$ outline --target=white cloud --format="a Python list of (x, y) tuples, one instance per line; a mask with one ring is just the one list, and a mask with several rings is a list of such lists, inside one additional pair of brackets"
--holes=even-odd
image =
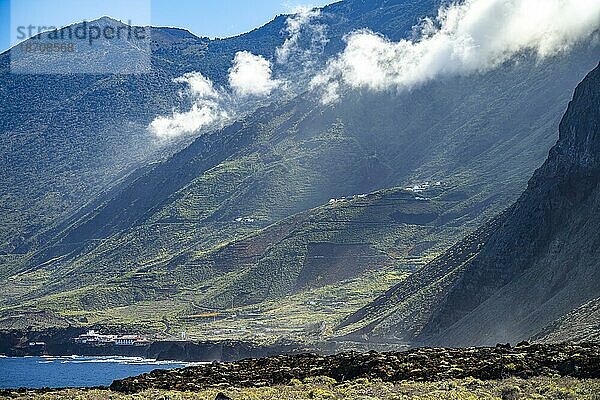
[[(461, 3), (442, 7), (435, 19), (424, 19), (416, 29), (418, 39), (393, 42), (380, 35), (366, 30), (353, 32), (346, 37), (346, 46), (343, 52), (329, 61), (325, 69), (311, 79), (310, 87), (319, 91), (323, 103), (335, 103), (342, 91), (350, 89), (366, 89), (378, 91), (406, 89), (440, 77), (484, 72), (525, 53), (536, 55), (540, 59), (563, 53), (600, 29), (600, 0), (465, 0)], [(236, 54), (229, 72), (229, 91), (221, 87), (216, 88), (210, 80), (195, 71), (174, 80), (187, 86), (185, 92), (192, 100), (191, 110), (182, 112), (175, 111), (169, 116), (158, 116), (147, 128), (161, 139), (223, 125), (245, 110), (251, 109), (251, 102), (259, 97), (271, 94), (275, 89), (289, 87), (291, 81), (274, 79), (271, 62), (261, 56), (243, 51)], [(304, 8), (288, 18), (286, 27), (289, 37), (275, 53), (280, 63), (309, 65), (315, 53), (310, 49), (298, 47), (300, 42), (306, 43), (306, 27), (319, 26), (313, 21), (320, 16), (320, 10)], [(314, 42), (325, 43), (326, 39), (313, 31)], [(302, 82), (298, 70), (294, 69), (294, 82)]]
[(221, 94), (215, 89), (213, 84), (211, 80), (205, 77), (199, 72), (190, 72), (192, 73), (187, 73), (180, 77), (174, 79), (174, 82), (179, 83), (187, 84), (190, 92), (194, 97), (201, 98), (212, 98), (217, 99), (221, 97)]
[(589, 36), (600, 28), (600, 0), (466, 0), (460, 4), (454, 4), (440, 9), (435, 19), (425, 19), (419, 28), (420, 38), (412, 41), (406, 40), (392, 42), (381, 36), (369, 31), (354, 32), (346, 38), (346, 48), (339, 56), (329, 62), (325, 70), (313, 78), (311, 86), (322, 91), (323, 102), (333, 102), (339, 95), (339, 89), (342, 84), (350, 88), (364, 88), (374, 90), (405, 89), (442, 76), (477, 73), (492, 69), (524, 52), (531, 52), (541, 59), (567, 51), (575, 44)]
[[(175, 79), (174, 82), (184, 84), (186, 89), (180, 95), (190, 98), (192, 105), (188, 111), (179, 111), (175, 110), (168, 116), (158, 116), (148, 125), (148, 130), (160, 139), (173, 138), (185, 134), (190, 134), (198, 132), (203, 129), (212, 129), (220, 127), (233, 119), (244, 109), (251, 108), (251, 101), (256, 97), (268, 95), (283, 82), (272, 78), (271, 63), (262, 57), (244, 51), (236, 53), (233, 63), (233, 67), (229, 70), (229, 82), (233, 93), (221, 87), (215, 87), (212, 81), (198, 72), (191, 72)], [(242, 99), (251, 96), (250, 104), (247, 99)]]
[[(316, 8), (301, 6), (294, 9), (292, 15), (287, 18), (286, 23), (286, 32), (288, 36), (282, 45), (276, 49), (276, 58), (277, 62), (282, 64), (289, 62), (291, 55), (295, 61), (305, 61), (312, 62), (314, 54), (322, 50), (327, 42), (326, 29), (324, 25), (314, 22), (317, 18), (321, 16), (321, 10)], [(302, 48), (300, 42), (303, 32), (308, 43), (308, 47)]]
[(168, 117), (158, 116), (150, 125), (150, 130), (158, 137), (163, 139), (176, 137), (182, 134), (195, 132), (203, 128), (229, 119), (229, 114), (214, 102), (209, 104), (193, 104), (191, 110), (185, 112), (181, 112), (174, 111), (172, 116)]
[(150, 124), (148, 128), (151, 132), (159, 138), (164, 139), (172, 138), (184, 134), (194, 133), (204, 128), (222, 125), (230, 119), (230, 112), (226, 110), (223, 100), (224, 95), (215, 89), (212, 82), (201, 74), (197, 72), (191, 72), (173, 80), (178, 83), (182, 83), (187, 85), (185, 93), (192, 97), (193, 104), (190, 110), (183, 112), (173, 111), (172, 116), (160, 116), (154, 119)]
[(265, 96), (270, 94), (273, 90), (279, 86), (281, 82), (272, 78), (272, 74), (271, 63), (263, 57), (259, 55), (255, 55), (247, 51), (242, 51), (236, 53), (232, 66), (229, 71), (229, 83), (234, 92), (239, 96)]

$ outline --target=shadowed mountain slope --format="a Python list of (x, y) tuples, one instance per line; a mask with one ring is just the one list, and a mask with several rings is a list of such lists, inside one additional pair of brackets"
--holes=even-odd
[[(374, 336), (389, 336), (409, 342), (456, 345), (473, 345), (522, 340), (532, 336), (557, 319), (562, 318), (547, 330), (558, 329), (568, 321), (585, 315), (594, 318), (593, 303), (600, 293), (600, 271), (598, 267), (600, 235), (596, 227), (600, 224), (598, 209), (600, 202), (600, 67), (596, 67), (578, 86), (560, 125), (560, 136), (543, 166), (536, 171), (523, 195), (507, 211), (378, 299), (345, 321), (341, 328), (346, 329), (357, 321), (364, 326), (357, 332)], [(583, 341), (587, 338), (572, 337)]]

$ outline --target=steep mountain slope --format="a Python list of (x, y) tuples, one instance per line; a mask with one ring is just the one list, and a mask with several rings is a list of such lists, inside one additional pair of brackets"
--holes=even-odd
[(147, 160), (156, 159), (172, 150), (155, 142), (145, 129), (157, 112), (168, 112), (178, 105), (177, 97), (170, 95), (180, 89), (172, 81), (184, 67), (186, 60), (171, 53), (169, 58), (164, 53), (182, 43), (188, 46), (200, 46), (204, 41), (180, 29), (153, 29), (155, 51), (162, 56), (152, 58), (153, 68), (149, 73), (132, 75), (54, 74), (47, 75), (15, 74), (10, 71), (10, 50), (0, 55), (0, 93), (4, 100), (0, 106), (0, 142), (3, 171), (1, 187), (3, 220), (0, 226), (0, 250), (4, 253), (24, 253), (33, 245), (31, 237), (60, 217), (89, 200), (112, 182)]
[(525, 192), (514, 205), (499, 217), (469, 237), (349, 319), (341, 326), (345, 329), (359, 321), (363, 326), (358, 332), (375, 336), (392, 336), (409, 342), (460, 345), (486, 344), (526, 339), (565, 314), (554, 326), (566, 324), (570, 315), (594, 317), (593, 302), (600, 293), (600, 270), (598, 266), (600, 178), (600, 67), (596, 67), (578, 86), (560, 125), (560, 137), (543, 166), (536, 171)]
[[(36, 235), (72, 213), (140, 165), (166, 157), (182, 146), (169, 147), (157, 142), (145, 129), (154, 117), (171, 113), (172, 109), (186, 108), (176, 95), (181, 88), (172, 80), (190, 71), (199, 71), (219, 85), (227, 84), (227, 73), (236, 52), (247, 50), (273, 60), (275, 51), (288, 38), (285, 29), (287, 17), (283, 14), (261, 28), (232, 38), (215, 40), (197, 37), (184, 30), (171, 28), (150, 28), (152, 59), (149, 73), (126, 75), (92, 74), (44, 75), (11, 73), (11, 51), (0, 54), (0, 94), (4, 100), (0, 106), (0, 160), (3, 166), (0, 187), (2, 222), (0, 226), (0, 254), (24, 254), (46, 239)], [(434, 1), (361, 1), (349, 0), (326, 7), (317, 22), (325, 27), (329, 41), (320, 56), (320, 61), (328, 58), (342, 46), (342, 37), (352, 30), (367, 27), (376, 31), (405, 35), (418, 18), (435, 10)], [(285, 65), (274, 64), (275, 73), (290, 72)], [(311, 38), (301, 38), (300, 47)]]
[[(60, 218), (41, 237), (35, 250), (19, 256), (8, 254), (0, 276), (1, 323), (28, 325), (27, 312), (49, 309), (73, 323), (83, 321), (117, 321), (155, 328), (164, 317), (181, 325), (197, 326), (192, 318), (203, 307), (233, 314), (237, 307), (258, 307), (293, 298), (299, 302), (329, 291), (339, 293), (341, 306), (334, 311), (335, 323), (341, 314), (355, 311), (417, 265), (421, 265), (510, 204), (524, 188), (528, 177), (542, 162), (555, 137), (557, 125), (575, 84), (597, 63), (597, 46), (584, 44), (565, 57), (542, 61), (527, 56), (486, 74), (440, 80), (403, 93), (359, 93), (334, 106), (319, 105), (312, 93), (273, 102), (226, 128), (197, 138), (186, 148), (160, 162), (145, 166), (66, 218)], [(348, 1), (327, 8), (322, 16), (347, 27), (367, 26), (400, 38), (429, 3), (398, 1), (374, 2)], [(173, 46), (173, 56), (182, 65), (178, 73), (201, 66), (180, 55), (189, 38)], [(401, 188), (427, 182), (441, 182), (440, 188), (416, 193)], [(322, 206), (330, 200), (356, 196), (355, 200)], [(378, 286), (355, 282), (368, 275)], [(218, 42), (209, 42), (207, 52)], [(259, 35), (260, 29), (247, 35)]]
[(577, 342), (600, 342), (600, 299), (596, 298), (569, 312), (547, 326), (532, 338), (536, 341), (555, 343), (563, 343), (568, 341)]
[[(226, 129), (197, 139), (191, 146), (163, 163), (157, 163), (61, 226), (47, 248), (32, 255), (1, 285), (9, 309), (21, 303), (28, 307), (80, 313), (123, 312), (125, 306), (134, 311), (138, 304), (172, 299), (171, 309), (181, 317), (192, 313), (190, 301), (222, 309), (254, 303), (354, 279), (366, 271), (404, 269), (424, 261), (403, 256), (412, 246), (425, 246), (424, 258), (435, 255), (512, 202), (523, 188), (526, 176), (536, 167), (555, 138), (558, 110), (564, 108), (581, 66), (595, 61), (588, 48), (581, 48), (570, 57), (546, 63), (525, 63), (479, 76), (433, 83), (410, 93), (389, 95), (363, 95), (333, 107), (323, 107), (306, 98), (289, 100), (261, 110)], [(440, 181), (443, 192), (403, 194), (398, 189), (354, 201), (338, 211), (334, 206), (291, 219), (292, 229), (280, 231), (287, 223), (279, 220), (343, 196), (357, 195), (392, 186)], [(334, 249), (343, 261), (363, 253), (366, 260), (347, 273), (340, 273), (336, 263), (316, 263), (309, 261)], [(261, 240), (244, 238), (265, 227)], [(316, 275), (311, 282), (303, 271)], [(373, 227), (370, 221), (382, 221)]]

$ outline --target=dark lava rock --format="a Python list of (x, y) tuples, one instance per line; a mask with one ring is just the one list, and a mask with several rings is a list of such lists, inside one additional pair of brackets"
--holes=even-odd
[(231, 398), (222, 393), (218, 393), (215, 398), (215, 400), (232, 400)]
[(327, 356), (314, 354), (284, 355), (226, 363), (216, 363), (173, 370), (156, 370), (139, 376), (113, 381), (110, 390), (126, 393), (135, 393), (149, 388), (188, 391), (196, 391), (204, 388), (229, 386), (250, 387), (288, 384), (290, 380), (318, 376), (328, 376), (340, 382), (361, 378), (378, 379), (389, 382), (408, 380), (419, 381), (435, 381), (470, 377), (487, 380), (507, 378), (513, 376), (525, 378), (543, 375), (556, 375), (580, 378), (600, 378), (600, 344), (523, 344), (517, 347), (469, 348), (418, 348), (403, 352), (371, 353), (350, 352)]

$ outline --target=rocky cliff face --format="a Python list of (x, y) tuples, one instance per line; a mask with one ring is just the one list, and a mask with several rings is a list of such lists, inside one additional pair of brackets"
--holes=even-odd
[(505, 217), (505, 222), (491, 237), (479, 254), (466, 269), (462, 278), (449, 294), (445, 303), (425, 329), (424, 334), (441, 339), (449, 333), (459, 341), (487, 342), (497, 340), (508, 340), (533, 334), (554, 319), (600, 294), (600, 276), (598, 250), (600, 238), (597, 228), (599, 222), (600, 144), (599, 118), (600, 114), (600, 69), (596, 68), (578, 87), (559, 128), (560, 135), (558, 143), (550, 152), (548, 160), (534, 175), (526, 191)]
[[(494, 343), (500, 341), (511, 341), (530, 337), (555, 320), (598, 296), (600, 292), (599, 246), (600, 234), (597, 228), (600, 224), (600, 131), (600, 67), (596, 67), (578, 87), (559, 128), (560, 137), (543, 166), (536, 171), (525, 192), (515, 204), (496, 220), (456, 246), (410, 280), (401, 284), (376, 301), (376, 306), (349, 319), (345, 326), (361, 321), (371, 323), (359, 331), (377, 336), (394, 336), (407, 341), (457, 345)], [(426, 293), (423, 303), (412, 302), (417, 311), (408, 312), (402, 305), (416, 293)], [(424, 286), (415, 285), (415, 280), (429, 275)], [(381, 314), (386, 309), (387, 315), (375, 319), (374, 312)]]

